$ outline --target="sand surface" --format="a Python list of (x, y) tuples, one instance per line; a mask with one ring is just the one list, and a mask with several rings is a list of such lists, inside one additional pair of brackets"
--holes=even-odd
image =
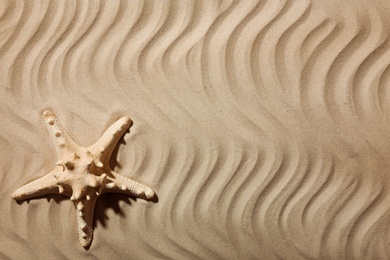
[[(390, 5), (388, 1), (330, 0), (326, 1), (82, 1), (0, 1), (0, 259), (319, 259), (390, 259), (390, 166)], [(155, 203), (116, 194), (108, 194), (99, 198), (95, 211), (95, 228), (93, 241), (89, 251), (79, 245), (74, 205), (65, 197), (52, 196), (36, 199), (18, 205), (11, 197), (12, 192), (21, 186), (48, 173), (56, 163), (55, 151), (42, 119), (42, 112), (47, 109), (54, 111), (76, 143), (87, 146), (93, 144), (116, 119), (127, 115), (135, 122), (118, 149), (112, 165), (118, 173), (146, 184), (156, 190), (159, 200)]]

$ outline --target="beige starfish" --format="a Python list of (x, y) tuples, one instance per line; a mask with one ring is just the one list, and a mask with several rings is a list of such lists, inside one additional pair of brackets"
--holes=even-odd
[(45, 123), (55, 145), (59, 160), (56, 165), (55, 169), (46, 175), (21, 187), (12, 194), (12, 197), (17, 200), (23, 200), (47, 194), (60, 194), (67, 195), (73, 201), (77, 211), (78, 229), (80, 242), (84, 247), (88, 247), (91, 243), (93, 234), (93, 225), (94, 209), (97, 198), (100, 194), (109, 192), (122, 193), (146, 199), (152, 199), (155, 195), (154, 191), (150, 188), (140, 183), (120, 175), (112, 170), (109, 165), (109, 161), (113, 150), (124, 133), (130, 126), (131, 122), (130, 117), (123, 117), (116, 121), (103, 135), (95, 144), (89, 147), (81, 147), (73, 141), (61, 125), (57, 117), (50, 111), (45, 111), (43, 115)]

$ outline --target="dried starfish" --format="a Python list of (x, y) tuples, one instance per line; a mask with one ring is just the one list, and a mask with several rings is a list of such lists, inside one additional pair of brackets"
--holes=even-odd
[(113, 150), (124, 133), (130, 126), (131, 122), (130, 117), (123, 117), (116, 121), (103, 135), (96, 143), (89, 147), (84, 147), (80, 146), (74, 142), (63, 128), (58, 119), (51, 111), (44, 111), (43, 115), (45, 123), (55, 145), (59, 160), (56, 165), (55, 169), (46, 175), (21, 187), (12, 194), (12, 197), (17, 200), (23, 200), (48, 194), (60, 194), (67, 195), (74, 202), (77, 212), (79, 239), (83, 247), (88, 247), (91, 243), (93, 235), (93, 227), (94, 209), (98, 196), (103, 193), (122, 193), (146, 199), (152, 199), (155, 195), (154, 191), (150, 188), (140, 183), (120, 175), (112, 170), (109, 165), (109, 161)]

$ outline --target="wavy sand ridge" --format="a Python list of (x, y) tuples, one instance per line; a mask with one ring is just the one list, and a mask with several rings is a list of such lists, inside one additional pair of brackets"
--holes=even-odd
[[(0, 167), (2, 221), (0, 228), (0, 257), (5, 258), (79, 258), (87, 255), (97, 258), (172, 258), (236, 259), (261, 258), (305, 259), (310, 258), (337, 259), (389, 259), (390, 198), (388, 173), (390, 92), (388, 86), (390, 78), (389, 5), (383, 1), (352, 3), (346, 0), (321, 3), (305, 1), (119, 1), (98, 3), (90, 1), (0, 1), (0, 105), (2, 113)], [(106, 128), (119, 117), (127, 115), (135, 122), (118, 151), (115, 166), (124, 176), (133, 178), (152, 187), (159, 196), (158, 204), (131, 200), (124, 196), (107, 195), (97, 200), (94, 239), (88, 252), (78, 245), (73, 205), (60, 197), (35, 200), (19, 205), (9, 197), (16, 188), (49, 172), (55, 162), (52, 145), (39, 116), (44, 109), (51, 109), (58, 115), (76, 142), (86, 146), (96, 141)]]

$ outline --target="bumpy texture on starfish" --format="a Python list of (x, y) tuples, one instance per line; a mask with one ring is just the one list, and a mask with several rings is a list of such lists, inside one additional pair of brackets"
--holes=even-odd
[(140, 183), (120, 175), (112, 170), (109, 165), (109, 161), (113, 150), (121, 137), (130, 126), (131, 122), (130, 117), (122, 117), (111, 126), (95, 144), (89, 147), (81, 147), (73, 141), (61, 125), (57, 117), (50, 111), (45, 111), (43, 115), (45, 123), (55, 145), (59, 160), (56, 165), (55, 169), (46, 175), (21, 187), (12, 194), (12, 197), (17, 200), (23, 200), (47, 194), (61, 194), (69, 196), (71, 201), (73, 201), (77, 211), (78, 229), (80, 242), (84, 247), (88, 247), (91, 243), (93, 234), (93, 225), (94, 209), (97, 198), (100, 194), (109, 192), (122, 193), (146, 199), (152, 199), (155, 195), (154, 191), (150, 188)]

